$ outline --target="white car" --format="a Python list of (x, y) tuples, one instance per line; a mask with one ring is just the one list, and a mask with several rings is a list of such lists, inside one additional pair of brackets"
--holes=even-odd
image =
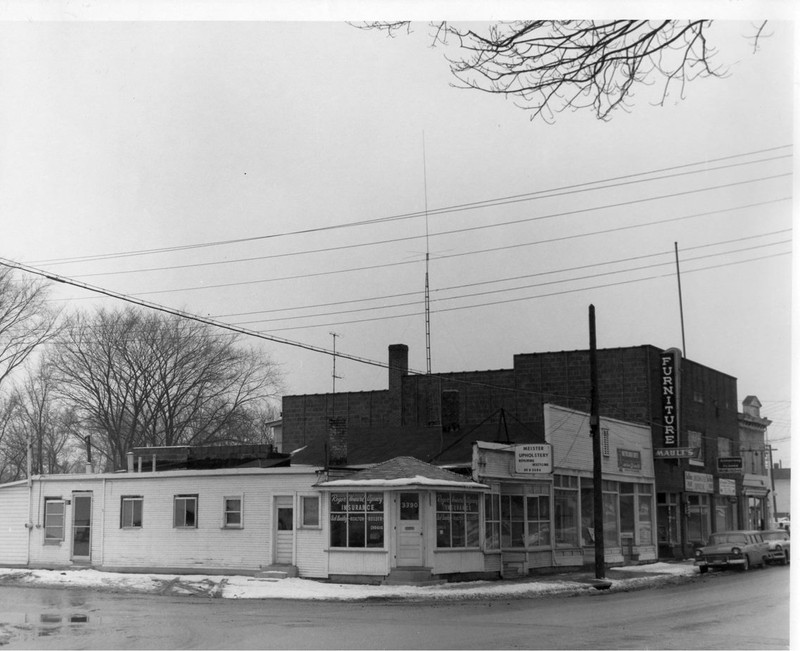
[(788, 529), (782, 528), (780, 529), (761, 531), (763, 540), (769, 544), (769, 562), (779, 562), (783, 565), (790, 563), (790, 533)]

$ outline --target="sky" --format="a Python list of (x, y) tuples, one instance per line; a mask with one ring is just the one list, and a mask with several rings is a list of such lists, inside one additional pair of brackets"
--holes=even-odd
[[(674, 88), (661, 107), (658, 88), (642, 86), (628, 108), (603, 123), (587, 111), (559, 113), (552, 125), (536, 119), (507, 98), (454, 87), (445, 57), (452, 49), (435, 47), (419, 5), (408, 5), (413, 31), (393, 38), (347, 24), (364, 16), (359, 4), (307, 3), (318, 12), (271, 14), (255, 3), (239, 2), (198, 15), (187, 4), (122, 3), (126, 11), (104, 11), (104, 4), (54, 3), (48, 7), (11, 2), (0, 12), (0, 213), (3, 225), (0, 257), (102, 289), (261, 333), (280, 341), (245, 337), (247, 344), (263, 348), (283, 371), (289, 395), (332, 391), (334, 346), (337, 352), (335, 391), (384, 390), (389, 379), (385, 364), (389, 344), (408, 344), (412, 370), (427, 371), (424, 295), (426, 270), (430, 291), (430, 358), (432, 373), (512, 368), (514, 354), (589, 348), (588, 307), (595, 305), (599, 348), (642, 345), (682, 348), (691, 360), (737, 377), (739, 401), (756, 394), (762, 403), (776, 460), (790, 465), (792, 289), (794, 26), (788, 4), (774, 3), (756, 54), (749, 39), (763, 4), (737, 3), (737, 15), (718, 13), (707, 37), (725, 74)], [(51, 303), (66, 312), (123, 303), (64, 283), (52, 288)], [(490, 17), (471, 8), (460, 14), (482, 30)]]

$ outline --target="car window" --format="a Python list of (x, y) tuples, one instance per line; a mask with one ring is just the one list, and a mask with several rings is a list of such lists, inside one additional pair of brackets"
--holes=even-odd
[(712, 534), (708, 543), (713, 545), (724, 544), (746, 543), (747, 540), (744, 534)]

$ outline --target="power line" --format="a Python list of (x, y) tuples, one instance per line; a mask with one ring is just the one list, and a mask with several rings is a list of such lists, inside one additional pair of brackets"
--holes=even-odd
[[(428, 213), (435, 215), (508, 204), (542, 198), (551, 198), (571, 194), (644, 182), (661, 180), (681, 176), (773, 161), (785, 158), (791, 158), (792, 154), (787, 154), (754, 161), (749, 161), (711, 168), (707, 167), (710, 163), (714, 163), (791, 148), (792, 144), (754, 151), (625, 175), (549, 189), (432, 209)], [(416, 211), (391, 216), (279, 233), (166, 247), (66, 258), (59, 258), (33, 261), (33, 264), (48, 264), (55, 265), (113, 259), (173, 252), (212, 247), (321, 232), (346, 228), (365, 226), (426, 216), (424, 211)], [(617, 183), (618, 181), (694, 167), (700, 165), (706, 165), (703, 169), (660, 177)], [(609, 184), (601, 187), (592, 187), (600, 184)]]
[[(573, 293), (654, 280), (671, 277), (672, 273), (667, 273), (628, 280), (548, 293), (532, 296), (482, 303), (473, 305), (444, 308), (435, 311), (438, 313), (477, 308), (557, 296)], [(326, 327), (369, 322), (400, 318), (419, 317), (421, 313), (416, 312), (407, 314), (383, 317), (378, 317), (337, 322), (280, 328), (272, 328), (265, 332), (277, 332), (293, 330), (300, 330), (319, 327)], [(683, 273), (693, 273), (768, 259), (791, 254), (791, 252), (785, 252), (757, 257), (751, 259), (720, 264), (687, 271)]]
[[(551, 285), (555, 285), (604, 276), (614, 275), (673, 265), (670, 261), (625, 269), (603, 272), (572, 278), (543, 282), (508, 288), (493, 289), (456, 296), (433, 299), (434, 304), (443, 301), (451, 301), (487, 295), (496, 295), (500, 293), (522, 290)], [(357, 308), (310, 315), (290, 317), (280, 317), (272, 319), (260, 319), (252, 321), (242, 321), (241, 324), (246, 324), (292, 320), (303, 318), (325, 317), (335, 315), (411, 306), (419, 304), (419, 301), (372, 307)], [(533, 277), (550, 275), (572, 271), (601, 267), (622, 262), (665, 255), (662, 252), (615, 261), (598, 263), (563, 269), (532, 274), (526, 277)], [(730, 251), (725, 251), (687, 259), (685, 262), (690, 262), (763, 248), (782, 244), (791, 243), (791, 239), (782, 241)], [(508, 280), (476, 282), (474, 285), (501, 282)], [(471, 285), (464, 285), (460, 287), (468, 287)]]

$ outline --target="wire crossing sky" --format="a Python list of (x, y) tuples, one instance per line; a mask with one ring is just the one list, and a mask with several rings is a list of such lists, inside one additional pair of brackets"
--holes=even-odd
[[(290, 394), (331, 391), (330, 328), (337, 331), (337, 392), (385, 389), (388, 345), (406, 343), (412, 368), (426, 367), (425, 278), (428, 253), (431, 361), (433, 373), (511, 368), (514, 354), (588, 348), (587, 305), (596, 307), (598, 346), (681, 346), (673, 245), (679, 249), (687, 346), (693, 360), (737, 377), (739, 396), (758, 395), (780, 458), (790, 452), (793, 159), (793, 25), (777, 13), (753, 52), (751, 21), (717, 18), (706, 34), (726, 77), (692, 80), (658, 107), (659, 94), (647, 84), (638, 87), (628, 111), (616, 111), (606, 123), (580, 111), (559, 114), (552, 125), (535, 120), (504, 98), (452, 87), (443, 48), (432, 48), (424, 23), (403, 39), (355, 29), (342, 20), (205, 19), (201, 20), (87, 20), (75, 19), (0, 21), (0, 133), (0, 211), (5, 225), (0, 256), (77, 283), (54, 282), (50, 302), (67, 313), (133, 300), (245, 331), (281, 365)], [(90, 283), (108, 294), (81, 289)]]

